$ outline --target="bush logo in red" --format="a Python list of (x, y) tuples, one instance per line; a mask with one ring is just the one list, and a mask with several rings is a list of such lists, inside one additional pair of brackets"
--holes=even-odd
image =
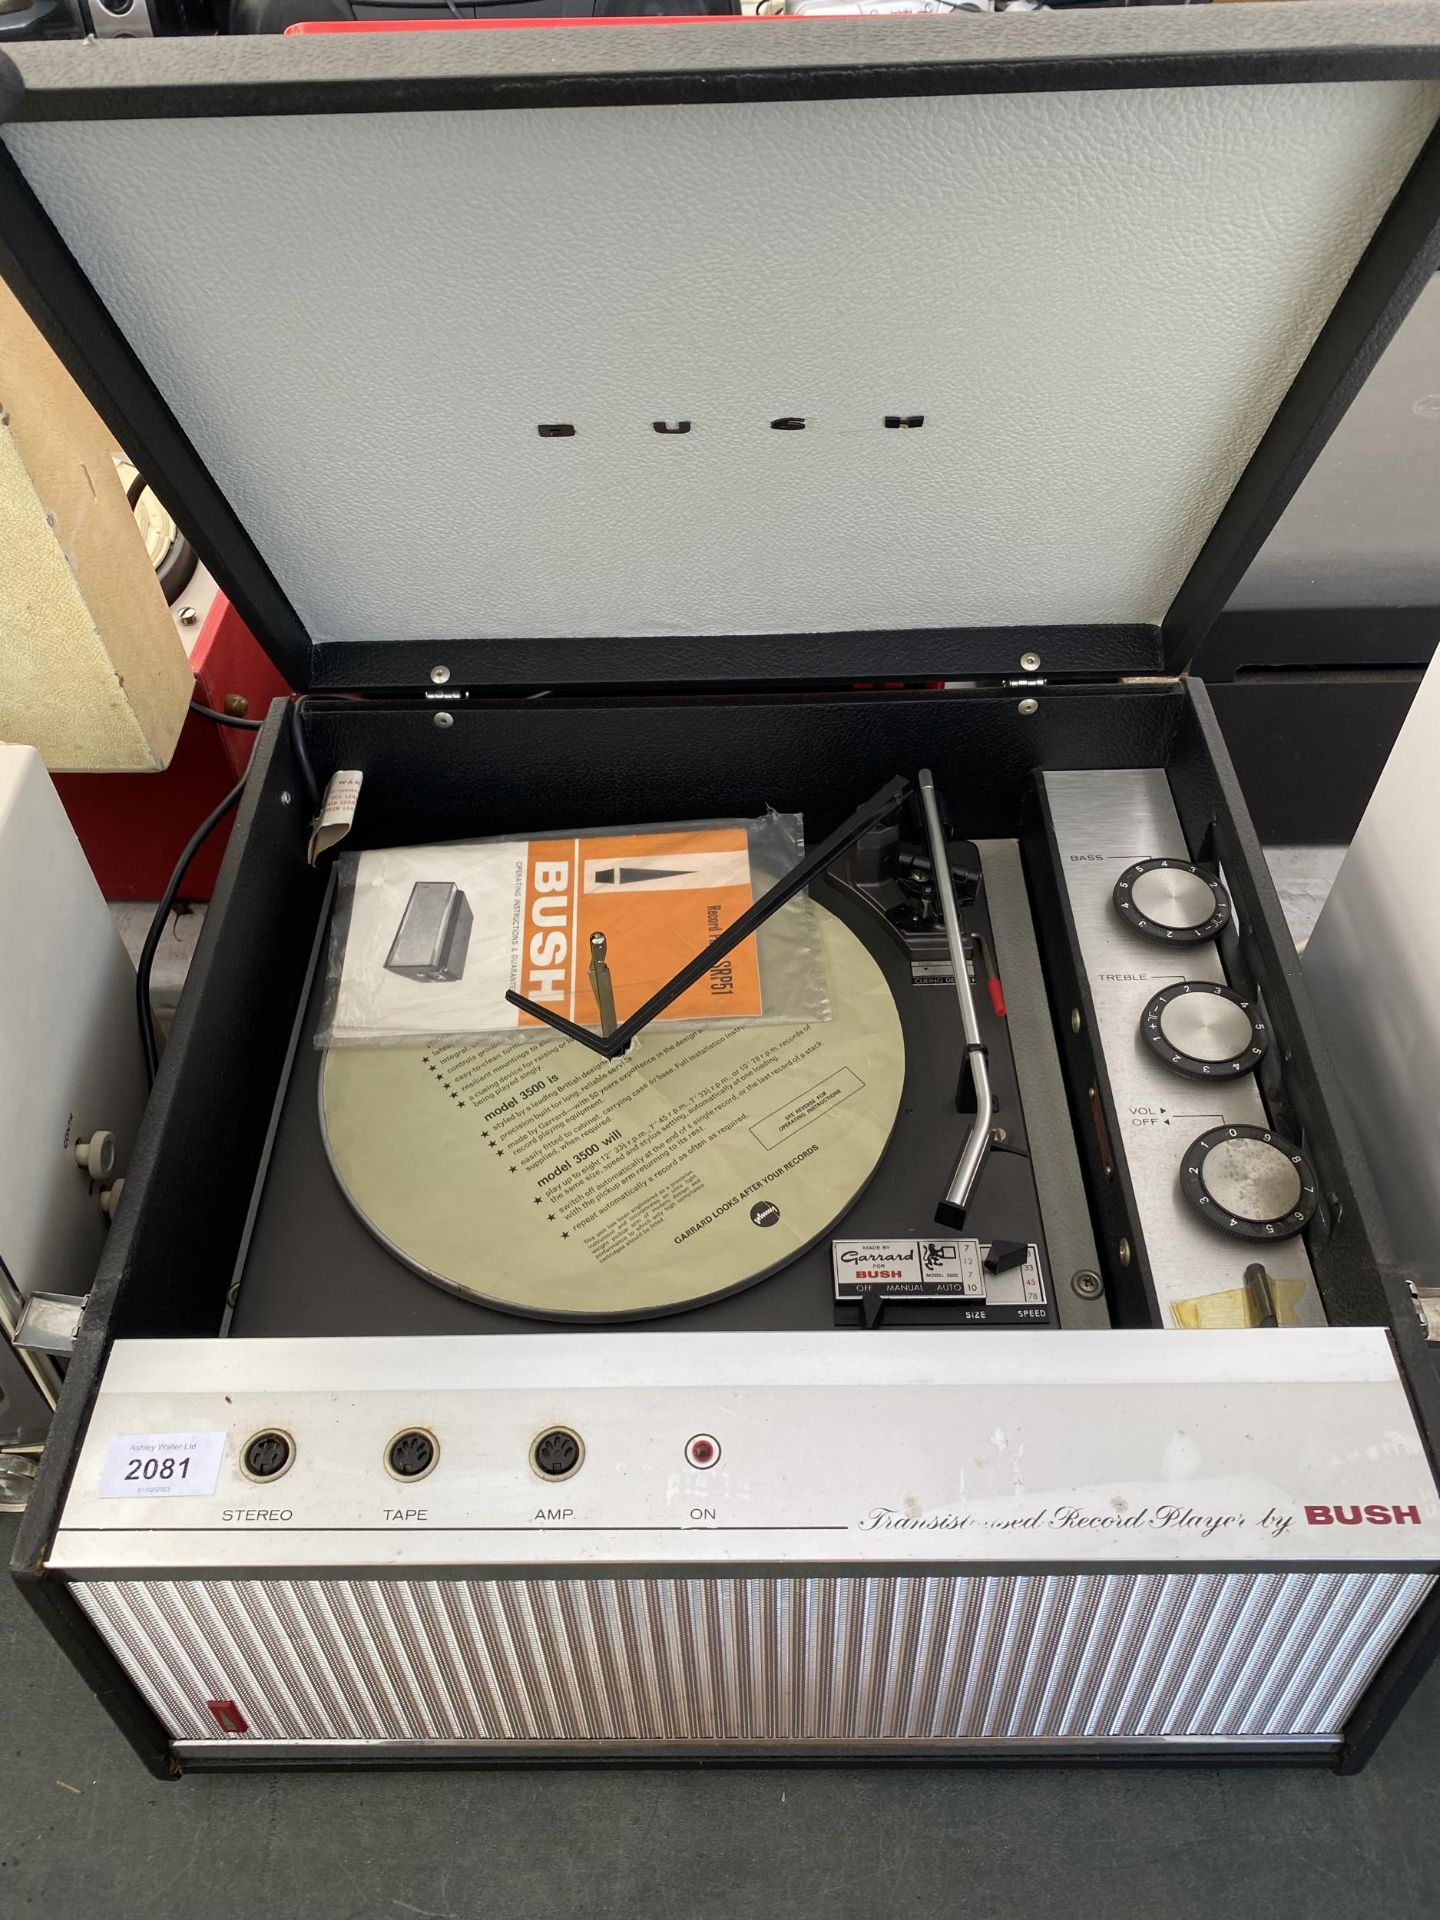
[(1334, 1524), (1350, 1526), (1358, 1525), (1421, 1524), (1421, 1514), (1415, 1505), (1406, 1506), (1370, 1504), (1363, 1507), (1357, 1506), (1305, 1505), (1306, 1523), (1313, 1526)]

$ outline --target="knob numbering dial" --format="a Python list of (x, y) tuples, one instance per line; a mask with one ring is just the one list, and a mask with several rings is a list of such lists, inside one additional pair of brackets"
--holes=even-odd
[(1135, 931), (1159, 944), (1196, 945), (1214, 938), (1230, 921), (1230, 902), (1219, 881), (1193, 862), (1170, 858), (1150, 858), (1129, 866), (1116, 882), (1112, 896), (1116, 913)]
[(1318, 1202), (1318, 1185), (1313, 1171), (1297, 1146), (1266, 1128), (1250, 1125), (1221, 1125), (1204, 1133), (1185, 1151), (1180, 1168), (1181, 1191), (1191, 1206), (1217, 1230), (1245, 1241), (1280, 1240), (1299, 1234), (1311, 1220)]
[(1141, 1018), (1140, 1037), (1148, 1049), (1167, 1067), (1178, 1074), (1197, 1079), (1228, 1079), (1252, 1071), (1266, 1054), (1270, 1035), (1257, 1007), (1227, 986), (1205, 982), (1181, 982), (1165, 987), (1150, 1000)]

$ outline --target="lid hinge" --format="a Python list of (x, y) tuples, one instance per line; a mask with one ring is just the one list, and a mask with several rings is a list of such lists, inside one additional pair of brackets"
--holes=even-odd
[[(902, 679), (842, 679), (813, 686), (815, 693), (854, 692), (901, 693), (976, 691), (1007, 691), (1024, 695), (1079, 687), (1136, 686), (1175, 687), (1186, 678), (1185, 674), (1148, 673), (1121, 675), (1109, 679), (1093, 674), (1034, 673), (1024, 674), (1009, 673), (944, 677), (908, 676)], [(564, 686), (553, 689), (542, 687), (528, 691), (511, 687), (438, 684), (418, 689), (422, 704), (441, 709), (489, 699), (542, 698), (553, 691), (562, 694), (572, 690)], [(737, 686), (728, 682), (686, 684), (683, 692), (692, 696), (735, 694)], [(396, 699), (399, 689), (370, 689), (350, 691), (348, 698)], [(633, 694), (637, 689), (627, 686), (613, 690), (619, 695)], [(592, 687), (587, 697), (603, 697)], [(417, 690), (410, 688), (404, 697), (414, 698)]]
[(1145, 686), (1172, 687), (1179, 684), (1186, 676), (1156, 673), (1118, 675), (1112, 681), (1093, 674), (1054, 674), (977, 676), (961, 679), (948, 679), (940, 684), (947, 690), (963, 688), (1011, 691), (1023, 694), (1083, 687), (1124, 686)]

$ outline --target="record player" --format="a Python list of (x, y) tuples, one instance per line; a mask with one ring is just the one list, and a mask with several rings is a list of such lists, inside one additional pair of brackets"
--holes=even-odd
[[(1380, 3), (1063, 17), (688, 26), (24, 50), (5, 71), (0, 263), (303, 699), (271, 711), (16, 1552), (24, 1589), (152, 1766), (618, 1759), (1363, 1758), (1436, 1638), (1440, 1380), (1374, 1198), (1209, 702), (1184, 663), (1436, 261), (1440, 31), (1421, 10)], [(679, 1076), (662, 1183), (622, 1177), (626, 1129), (658, 1083), (658, 1026), (607, 1056), (601, 1033), (374, 1056), (315, 1049), (331, 862), (306, 858), (315, 795), (341, 769), (364, 776), (348, 847), (802, 813), (832, 1014), (765, 1062), (731, 1181), (706, 1156), (764, 1029), (735, 1030), (716, 1076)], [(454, 884), (407, 904), (391, 972), (436, 992), (471, 966), (483, 928)], [(215, 239), (204, 276), (181, 275), (124, 181), (161, 169), (181, 220)], [(566, 1088), (545, 1127), (521, 1126), (517, 1046)]]

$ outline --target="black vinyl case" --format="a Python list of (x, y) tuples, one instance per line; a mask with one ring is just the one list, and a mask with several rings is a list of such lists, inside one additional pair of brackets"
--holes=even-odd
[[(19, 1539), (16, 1577), (139, 1748), (163, 1767), (163, 1733), (44, 1560), (109, 1346), (118, 1337), (211, 1336), (219, 1327), (326, 894), (309, 862), (306, 768), (364, 772), (352, 848), (572, 825), (801, 811), (816, 838), (895, 772), (929, 764), (966, 836), (1022, 838), (1052, 996), (1085, 1003), (1072, 928), (1044, 869), (1035, 769), (1164, 768), (1194, 858), (1222, 861), (1236, 905), (1232, 958), (1263, 992), (1287, 1054), (1288, 1096), (1324, 1185), (1332, 1227), (1313, 1264), (1331, 1322), (1389, 1326), (1433, 1459), (1440, 1457), (1440, 1373), (1387, 1245), (1366, 1171), (1208, 695), (1185, 665), (1440, 256), (1440, 18), (1391, 2), (900, 20), (811, 20), (20, 48), (0, 60), (0, 268), (304, 701), (270, 712)], [(1433, 1597), (1355, 1715), (1350, 1754), (1363, 1756), (1440, 1630)], [(1073, 1084), (1104, 1086), (1104, 1066), (1065, 1022), (1056, 1033)], [(1095, 1206), (1098, 1238), (1114, 1245), (1124, 1195)]]

